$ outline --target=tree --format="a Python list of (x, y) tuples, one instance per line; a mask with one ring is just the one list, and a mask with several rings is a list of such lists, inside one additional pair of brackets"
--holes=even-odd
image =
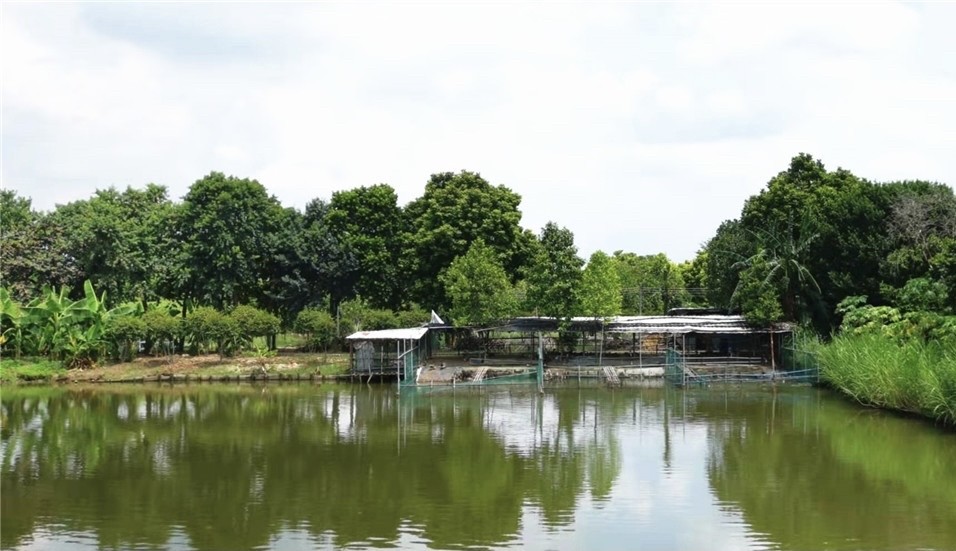
[(91, 198), (59, 206), (51, 215), (55, 224), (63, 229), (66, 247), (83, 277), (96, 281), (97, 287), (118, 303), (134, 300), (146, 301), (158, 298), (158, 280), (163, 271), (160, 267), (167, 259), (161, 247), (169, 232), (172, 209), (165, 187), (149, 183), (142, 191), (130, 187), (121, 193), (115, 189), (97, 190)]
[(399, 266), (402, 249), (402, 235), (404, 231), (404, 218), (394, 189), (385, 183), (369, 187), (363, 187), (334, 193), (324, 218), (330, 234), (356, 259), (355, 269), (337, 274), (347, 297), (362, 296), (368, 299), (371, 305), (380, 308), (398, 308), (402, 301), (401, 291), (403, 282), (399, 280)]
[(548, 222), (541, 232), (540, 246), (528, 270), (527, 280), (528, 284), (527, 299), (528, 305), (542, 315), (560, 318), (570, 318), (578, 312), (577, 290), (582, 276), (581, 269), (584, 263), (582, 259), (578, 257), (573, 234), (570, 230), (563, 228), (552, 222)]
[(643, 256), (617, 251), (612, 259), (624, 290), (623, 311), (632, 314), (664, 314), (671, 308), (689, 301), (681, 271), (679, 267), (668, 259), (664, 253)]
[(18, 196), (14, 190), (4, 189), (0, 191), (0, 230), (4, 235), (10, 230), (14, 228), (26, 226), (35, 220), (37, 215), (32, 208), (32, 199)]
[(282, 234), (293, 249), (288, 254), (287, 265), (276, 270), (277, 282), (270, 291), (273, 302), (280, 305), (285, 312), (293, 315), (304, 308), (321, 306), (329, 308), (331, 304), (337, 305), (355, 291), (340, 275), (357, 272), (360, 265), (355, 254), (347, 248), (341, 240), (331, 232), (326, 219), (330, 206), (320, 199), (313, 199), (302, 214), (292, 211), (288, 215), (287, 224)]
[(731, 308), (732, 297), (738, 283), (738, 271), (735, 267), (740, 262), (752, 256), (756, 250), (752, 238), (752, 234), (745, 230), (738, 220), (729, 220), (722, 223), (718, 228), (714, 237), (705, 244), (704, 251), (705, 258), (703, 267), (704, 277), (708, 283), (708, 298), (711, 304), (718, 307)]
[(78, 287), (82, 285), (83, 273), (70, 250), (66, 232), (61, 224), (50, 216), (30, 210), (30, 199), (19, 198), (12, 191), (6, 190), (0, 194), (0, 280), (15, 299), (25, 302), (39, 295), (44, 287)]
[(816, 295), (804, 300), (792, 300), (783, 304), (788, 318), (813, 320), (820, 331), (829, 331), (833, 324), (830, 314), (834, 305), (843, 297), (852, 294), (879, 294), (880, 266), (889, 251), (887, 236), (889, 192), (841, 168), (828, 172), (821, 162), (804, 153), (792, 158), (789, 168), (771, 179), (766, 188), (746, 202), (740, 218), (741, 229), (751, 234), (754, 247), (747, 256), (754, 254), (758, 248), (777, 250), (779, 240), (805, 245), (800, 261), (810, 273), (818, 275)]
[(602, 251), (596, 251), (590, 258), (588, 263), (583, 272), (579, 293), (581, 312), (585, 315), (600, 318), (607, 318), (621, 313), (622, 302), (621, 281), (616, 268), (610, 257)]
[[(792, 228), (785, 237), (767, 232), (756, 234), (759, 241), (769, 246), (769, 248), (762, 248), (754, 255), (739, 264), (743, 268), (751, 268), (751, 273), (760, 273), (762, 269), (766, 269), (765, 283), (780, 290), (784, 317), (789, 320), (796, 321), (801, 312), (807, 312), (806, 308), (800, 308), (819, 296), (820, 288), (815, 278), (805, 264), (806, 252), (816, 235), (808, 235), (806, 231), (800, 232), (803, 238), (800, 242), (795, 240), (795, 233)], [(761, 270), (756, 270), (753, 266), (761, 266)], [(742, 281), (744, 277), (743, 271), (740, 276)]]
[(448, 303), (440, 275), (454, 259), (466, 253), (472, 243), (480, 238), (493, 251), (512, 281), (522, 266), (527, 262), (530, 249), (530, 234), (520, 229), (520, 195), (503, 186), (493, 186), (476, 173), (464, 171), (456, 174), (450, 172), (434, 174), (426, 185), (424, 194), (406, 207), (408, 233), (406, 237), (407, 249), (404, 257), (408, 263), (407, 271), (412, 275), (412, 295), (415, 300), (426, 307), (440, 307)]
[(739, 284), (735, 294), (735, 298), (745, 319), (752, 325), (765, 327), (783, 318), (784, 312), (781, 307), (779, 298), (781, 290), (780, 282), (772, 277), (773, 267), (768, 261), (767, 256), (761, 251), (750, 259), (740, 274)]
[(890, 231), (892, 236), (900, 245), (915, 248), (927, 263), (935, 250), (933, 238), (956, 238), (956, 199), (951, 188), (940, 184), (921, 182), (905, 182), (898, 185), (904, 189), (891, 205)]
[(513, 316), (516, 309), (516, 302), (513, 290), (506, 273), (493, 250), (478, 239), (465, 254), (455, 259), (441, 278), (445, 286), (445, 291), (451, 302), (450, 313), (456, 325), (483, 325)]
[(185, 198), (178, 222), (178, 229), (185, 254), (185, 276), (180, 296), (221, 309), (225, 307), (254, 301), (264, 296), (263, 279), (269, 275), (264, 268), (266, 261), (273, 253), (271, 236), (280, 229), (283, 210), (275, 198), (268, 195), (264, 187), (255, 180), (242, 179), (213, 172), (192, 185)]

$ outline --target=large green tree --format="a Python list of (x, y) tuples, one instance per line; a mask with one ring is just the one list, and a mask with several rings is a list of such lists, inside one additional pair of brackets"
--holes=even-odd
[(819, 289), (818, 300), (796, 300), (794, 288), (789, 289), (792, 307), (785, 302), (784, 308), (787, 318), (813, 319), (820, 330), (826, 331), (835, 324), (830, 314), (838, 301), (849, 294), (878, 295), (880, 266), (888, 251), (887, 230), (888, 216), (885, 190), (842, 169), (827, 171), (822, 162), (807, 154), (800, 154), (793, 158), (788, 168), (771, 179), (764, 190), (747, 200), (741, 213), (740, 227), (748, 236), (752, 246), (747, 256), (754, 255), (761, 247), (781, 257), (781, 246), (799, 245), (799, 258), (794, 258), (815, 276)]
[(44, 287), (80, 286), (83, 280), (83, 273), (69, 247), (66, 232), (60, 222), (49, 215), (33, 211), (30, 199), (19, 196), (11, 190), (3, 190), (0, 194), (0, 285), (6, 287), (15, 299), (24, 302), (39, 296)]
[(166, 273), (167, 252), (173, 208), (165, 187), (149, 183), (142, 191), (131, 187), (121, 192), (113, 188), (97, 190), (91, 198), (59, 206), (51, 215), (54, 223), (63, 229), (66, 245), (82, 276), (96, 282), (97, 289), (107, 292), (109, 299), (117, 303), (135, 300), (145, 301), (158, 298), (158, 280)]
[(708, 298), (712, 306), (731, 309), (731, 300), (738, 281), (738, 263), (752, 256), (756, 250), (751, 234), (746, 231), (738, 220), (727, 220), (719, 226), (714, 236), (705, 245), (702, 252), (704, 278), (708, 285)]
[(607, 318), (621, 313), (622, 303), (622, 288), (619, 274), (611, 258), (605, 253), (601, 251), (596, 251), (591, 256), (588, 263), (583, 272), (578, 294), (579, 298), (581, 311), (584, 315), (599, 318)]
[(493, 250), (478, 239), (465, 254), (455, 259), (441, 277), (451, 303), (450, 314), (456, 325), (482, 325), (508, 318), (515, 313), (517, 304), (512, 286), (504, 269)]
[(572, 317), (579, 312), (578, 291), (582, 275), (583, 260), (577, 255), (577, 248), (574, 243), (574, 236), (571, 231), (552, 222), (548, 222), (541, 232), (540, 245), (527, 271), (527, 306), (540, 315), (562, 318)]
[(956, 198), (951, 188), (938, 184), (916, 181), (890, 183), (887, 190), (893, 195), (890, 202), (889, 233), (892, 249), (883, 262), (881, 273), (884, 283), (882, 290), (885, 298), (892, 302), (899, 298), (902, 290), (911, 280), (924, 278), (948, 288), (949, 299), (947, 308), (956, 307), (956, 229)]
[(178, 221), (178, 231), (183, 243), (185, 277), (180, 291), (181, 297), (218, 308), (257, 301), (263, 297), (264, 262), (274, 253), (272, 237), (279, 230), (283, 212), (281, 205), (256, 180), (242, 179), (214, 172), (194, 183), (185, 197)]
[(531, 246), (531, 235), (521, 229), (520, 195), (502, 185), (494, 186), (476, 173), (464, 171), (456, 174), (449, 172), (434, 174), (426, 185), (424, 195), (406, 206), (407, 226), (405, 261), (407, 273), (412, 276), (411, 291), (416, 301), (428, 307), (447, 304), (447, 298), (439, 276), (457, 257), (463, 255), (476, 240), (481, 239), (495, 254), (512, 280), (527, 261)]
[(395, 190), (386, 183), (333, 193), (325, 218), (330, 234), (356, 259), (356, 269), (338, 274), (347, 295), (364, 297), (376, 308), (399, 308), (402, 302), (402, 282), (399, 278), (404, 220)]

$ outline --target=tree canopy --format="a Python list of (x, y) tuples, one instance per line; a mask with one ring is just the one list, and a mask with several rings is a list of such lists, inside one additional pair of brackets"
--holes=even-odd
[[(33, 301), (73, 302), (88, 299), (85, 284), (88, 279), (111, 309), (133, 301), (148, 313), (159, 303), (179, 306), (143, 316), (144, 325), (124, 319), (108, 329), (120, 342), (142, 332), (147, 340), (183, 339), (170, 318), (187, 316), (201, 306), (208, 306), (233, 321), (215, 322), (225, 347), (233, 324), (247, 333), (263, 333), (252, 325), (292, 327), (302, 310), (323, 311), (336, 320), (336, 334), (353, 327), (376, 328), (427, 321), (427, 311), (433, 308), (463, 324), (483, 324), (514, 314), (558, 317), (663, 314), (675, 306), (712, 306), (742, 313), (757, 324), (782, 319), (810, 324), (824, 335), (839, 327), (846, 310), (837, 306), (848, 297), (860, 297), (873, 308), (891, 308), (902, 316), (931, 314), (946, 317), (956, 313), (956, 198), (951, 187), (930, 181), (871, 182), (842, 168), (830, 170), (809, 154), (799, 154), (743, 205), (738, 215), (723, 222), (693, 260), (677, 264), (663, 254), (594, 251), (585, 267), (570, 229), (549, 221), (537, 235), (521, 226), (521, 196), (504, 185), (494, 185), (476, 172), (442, 172), (431, 175), (421, 196), (402, 206), (394, 189), (386, 183), (343, 190), (313, 199), (302, 209), (283, 206), (258, 181), (213, 172), (195, 181), (181, 201), (171, 199), (163, 186), (98, 190), (88, 198), (58, 206), (50, 212), (34, 211), (31, 200), (8, 190), (0, 191), (0, 283), (8, 310), (2, 330), (9, 336), (27, 327), (13, 323)], [(318, 345), (327, 346), (328, 318), (310, 314), (313, 325)], [(259, 310), (277, 318), (257, 317)]]
[(513, 315), (517, 309), (517, 302), (506, 272), (492, 249), (481, 240), (474, 242), (465, 254), (456, 258), (442, 276), (446, 292), (451, 302), (450, 314), (456, 325), (481, 325), (505, 319)]
[(520, 227), (521, 213), (519, 209), (521, 198), (518, 194), (502, 185), (494, 186), (477, 173), (463, 171), (459, 173), (444, 172), (432, 175), (421, 197), (411, 202), (405, 209), (407, 224), (407, 252), (405, 258), (409, 272), (413, 275), (410, 290), (414, 299), (425, 306), (445, 306), (448, 302), (440, 278), (441, 273), (458, 257), (464, 254), (475, 240), (480, 239), (492, 250), (507, 272), (513, 274), (527, 262), (528, 236)]

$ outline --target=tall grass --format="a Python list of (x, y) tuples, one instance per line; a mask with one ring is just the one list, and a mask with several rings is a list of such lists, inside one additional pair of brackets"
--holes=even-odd
[(818, 350), (822, 377), (835, 387), (862, 403), (925, 415), (956, 426), (956, 347), (953, 343), (929, 342), (914, 339), (902, 342), (880, 334), (841, 335)]

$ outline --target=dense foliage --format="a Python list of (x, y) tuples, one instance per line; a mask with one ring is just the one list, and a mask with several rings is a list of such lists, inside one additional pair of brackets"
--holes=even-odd
[(742, 308), (747, 315), (752, 294), (735, 292), (754, 263), (765, 264), (764, 283), (774, 286), (774, 293), (781, 308), (780, 318), (814, 325), (821, 334), (828, 334), (841, 324), (841, 315), (835, 307), (848, 296), (866, 296), (876, 306), (914, 305), (940, 313), (952, 313), (956, 307), (956, 199), (951, 188), (937, 183), (909, 181), (880, 184), (867, 181), (843, 169), (828, 172), (822, 163), (803, 153), (792, 160), (790, 167), (770, 180), (765, 189), (747, 200), (738, 219), (724, 222), (700, 252), (694, 262), (703, 267), (703, 279), (708, 283), (710, 303), (729, 308)]
[(193, 350), (231, 354), (249, 347), (253, 338), (291, 329), (309, 335), (310, 348), (325, 348), (350, 331), (420, 324), (429, 320), (425, 305), (460, 325), (489, 323), (514, 314), (560, 317), (659, 314), (678, 306), (709, 306), (741, 312), (755, 325), (787, 320), (814, 327), (823, 336), (838, 328), (847, 311), (836, 307), (846, 298), (859, 296), (883, 314), (927, 318), (956, 314), (956, 200), (950, 187), (921, 180), (876, 184), (842, 169), (828, 171), (821, 162), (803, 153), (744, 204), (739, 218), (723, 223), (692, 261), (676, 264), (663, 255), (595, 252), (585, 267), (571, 231), (551, 221), (536, 235), (521, 226), (520, 195), (473, 172), (437, 173), (428, 180), (423, 195), (402, 207), (393, 188), (384, 184), (335, 192), (328, 202), (317, 197), (302, 210), (284, 207), (258, 182), (214, 172), (196, 181), (181, 201), (171, 200), (163, 186), (99, 190), (91, 198), (59, 206), (49, 213), (34, 211), (29, 200), (9, 191), (0, 192), (0, 282), (3, 288), (3, 354), (38, 354), (81, 365), (107, 357), (126, 358), (140, 350), (156, 354)]

